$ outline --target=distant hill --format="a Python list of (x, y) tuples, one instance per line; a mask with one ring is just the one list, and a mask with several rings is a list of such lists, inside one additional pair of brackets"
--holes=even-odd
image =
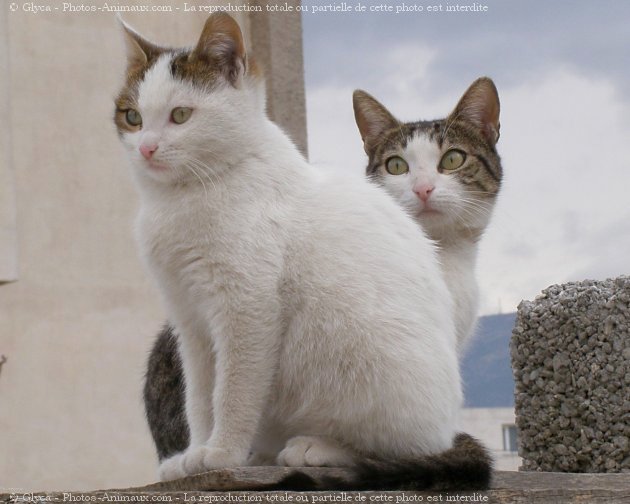
[(509, 344), (517, 313), (481, 316), (476, 333), (468, 347), (462, 365), (462, 380), (464, 385), (465, 407), (514, 407), (514, 382), (510, 363)]

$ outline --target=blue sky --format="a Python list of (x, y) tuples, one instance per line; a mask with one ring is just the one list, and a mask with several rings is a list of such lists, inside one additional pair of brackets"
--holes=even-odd
[[(489, 7), (486, 13), (427, 13), (426, 6), (474, 3), (429, 1), (360, 2), (364, 5), (417, 5), (426, 8), (420, 13), (308, 13), (303, 16), (310, 161), (362, 172), (366, 162), (352, 113), (351, 92), (360, 87), (374, 95), (401, 120), (431, 119), (446, 116), (473, 79), (486, 74), (494, 79), (501, 97), (501, 137), (498, 147), (506, 174), (491, 226), (482, 242), (478, 271), (482, 293), (482, 313), (513, 312), (521, 299), (531, 299), (550, 284), (589, 278), (601, 279), (630, 273), (630, 1), (537, 0), (521, 1), (509, 0), (476, 2)], [(329, 3), (303, 1), (304, 6)]]

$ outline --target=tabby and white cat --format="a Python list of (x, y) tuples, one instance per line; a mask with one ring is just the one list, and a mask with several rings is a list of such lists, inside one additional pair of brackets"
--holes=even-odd
[[(461, 397), (452, 299), (439, 266), (434, 244), (385, 192), (361, 178), (324, 175), (307, 164), (285, 135), (264, 115), (264, 81), (246, 54), (240, 29), (230, 16), (220, 13), (210, 16), (194, 49), (169, 50), (149, 43), (127, 27), (128, 78), (116, 101), (115, 123), (128, 154), (142, 203), (136, 227), (141, 253), (162, 294), (170, 319), (177, 330), (185, 380), (186, 419), (190, 428), (190, 447), (161, 463), (161, 478), (170, 479), (215, 468), (246, 465), (252, 452), (276, 454), (278, 464), (293, 466), (318, 465), (354, 465), (358, 457), (370, 457), (383, 462), (368, 468), (368, 474), (392, 485), (403, 482), (419, 488), (442, 478), (450, 485), (484, 486), (488, 482), (490, 462), (483, 448), (467, 436), (454, 437)], [(357, 468), (356, 488), (366, 486)]]
[(500, 105), (497, 90), (490, 78), (479, 78), (469, 87), (453, 111), (446, 119), (405, 123), (399, 121), (382, 105), (366, 92), (358, 90), (353, 95), (355, 117), (369, 159), (366, 175), (385, 188), (412, 216), (439, 246), (439, 256), (445, 279), (455, 302), (454, 314), (460, 355), (474, 329), (478, 307), (478, 290), (475, 275), (475, 267), (479, 241), (489, 222), (502, 179), (502, 167), (495, 146), (499, 136), (499, 117)]
[[(414, 218), (439, 246), (438, 253), (445, 279), (455, 302), (454, 315), (460, 352), (473, 332), (477, 313), (477, 285), (474, 272), (479, 240), (489, 221), (502, 177), (502, 169), (495, 145), (499, 135), (499, 98), (493, 82), (486, 77), (473, 82), (447, 119), (400, 124), (380, 103), (361, 90), (354, 93), (355, 115), (369, 160), (366, 173), (371, 180), (384, 187)], [(160, 460), (185, 450), (189, 442), (188, 427), (184, 413), (184, 390), (183, 373), (177, 347), (177, 337), (172, 327), (167, 325), (157, 337), (149, 357), (144, 392), (144, 400), (147, 417)]]

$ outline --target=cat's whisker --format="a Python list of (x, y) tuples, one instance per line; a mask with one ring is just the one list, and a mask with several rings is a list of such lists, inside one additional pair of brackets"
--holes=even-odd
[(489, 215), (492, 211), (492, 207), (474, 200), (466, 199), (462, 199), (461, 204), (465, 207), (469, 209), (473, 209), (486, 215)]
[(464, 204), (458, 209), (461, 214), (466, 217), (470, 217), (474, 218), (481, 217), (489, 217), (490, 211), (487, 209), (481, 207), (466, 205)]
[(198, 180), (199, 180), (203, 187), (206, 199), (207, 202), (208, 200), (208, 191), (206, 186), (202, 178), (198, 173), (193, 164), (186, 164), (185, 166), (189, 168), (191, 173), (193, 173)]
[(222, 179), (219, 177), (215, 177), (213, 178), (212, 172), (207, 164), (197, 158), (191, 157), (190, 160), (199, 168), (201, 172), (206, 178), (213, 186), (216, 192), (217, 188), (215, 182), (215, 178), (218, 183)]
[(472, 223), (466, 218), (471, 216), (473, 222), (477, 216), (476, 212), (471, 212), (464, 209), (460, 207), (459, 211), (453, 211), (451, 214), (453, 218), (456, 223), (460, 223), (463, 228), (469, 228)]
[(486, 207), (488, 206), (474, 199), (468, 198), (462, 198), (458, 201), (463, 204), (481, 209)]
[(197, 166), (196, 165), (195, 159), (185, 152), (179, 152), (180, 159), (183, 158), (183, 164), (182, 168), (189, 173), (192, 173), (199, 181), (202, 185), (206, 196), (206, 201), (208, 198), (208, 189), (203, 179), (205, 178), (208, 179), (206, 175), (204, 170)]
[[(207, 180), (212, 186), (215, 192), (217, 189), (216, 185), (210, 176), (209, 178), (208, 174), (206, 174), (202, 168), (191, 162), (189, 165), (190, 168), (201, 181), (203, 185), (203, 179)], [(207, 188), (204, 183), (204, 188), (206, 191), (206, 196), (208, 196)]]

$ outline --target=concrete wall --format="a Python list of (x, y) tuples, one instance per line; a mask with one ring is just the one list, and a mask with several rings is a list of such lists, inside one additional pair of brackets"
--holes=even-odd
[[(0, 9), (0, 241), (0, 281), (16, 276), (9, 257), (18, 249), (19, 275), (14, 283), (0, 283), (0, 353), (8, 357), (0, 375), (0, 491), (86, 489), (139, 485), (155, 480), (156, 458), (143, 415), (141, 392), (144, 363), (152, 338), (165, 317), (154, 289), (138, 260), (130, 226), (138, 204), (111, 118), (114, 100), (124, 72), (124, 46), (113, 13), (33, 13), (8, 9), (9, 2), (1, 2)], [(274, 15), (278, 17), (237, 16), (249, 41), (264, 36), (270, 41), (260, 59), (263, 68), (272, 68), (274, 80), (298, 88), (287, 101), (276, 99), (283, 86), (270, 86), (274, 116), (300, 143), (305, 140), (301, 38), (297, 15)], [(124, 14), (124, 18), (149, 38), (170, 45), (193, 45), (208, 14), (174, 13)], [(299, 120), (281, 121), (295, 109)], [(277, 35), (283, 25), (291, 27), (282, 38)], [(12, 97), (6, 113), (6, 96)], [(84, 0), (82, 4), (102, 5)], [(275, 64), (283, 58), (290, 63)], [(17, 240), (11, 241), (11, 228)]]

